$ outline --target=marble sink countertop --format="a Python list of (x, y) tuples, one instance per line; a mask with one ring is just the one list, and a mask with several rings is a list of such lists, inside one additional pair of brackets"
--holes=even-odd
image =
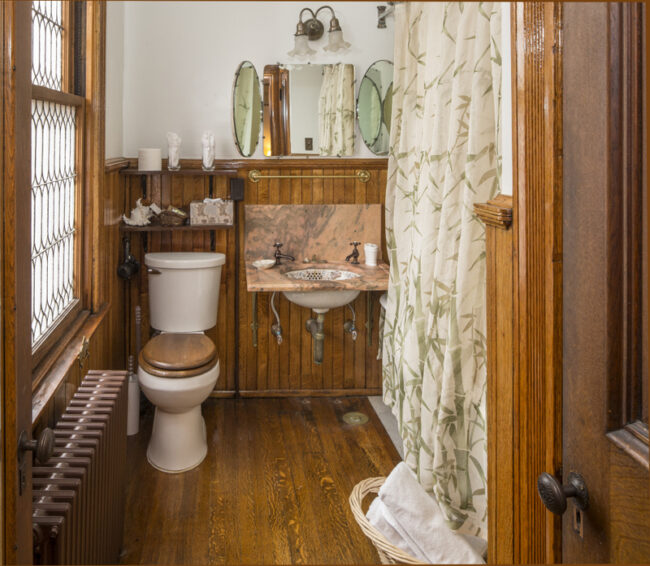
[[(345, 262), (336, 262), (320, 263), (282, 260), (282, 264), (265, 270), (254, 268), (250, 262), (246, 261), (247, 291), (252, 292), (297, 291), (309, 291), (343, 289), (355, 289), (363, 291), (380, 291), (388, 289), (389, 267), (386, 263), (381, 262), (375, 267), (362, 263), (355, 265)], [(289, 278), (285, 274), (290, 271), (302, 270), (305, 269), (332, 269), (357, 273), (361, 277), (337, 281), (321, 281), (299, 280)]]

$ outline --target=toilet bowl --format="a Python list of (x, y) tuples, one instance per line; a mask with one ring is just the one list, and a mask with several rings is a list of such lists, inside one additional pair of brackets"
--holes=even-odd
[(180, 473), (198, 466), (207, 455), (207, 439), (205, 423), (201, 411), (201, 404), (214, 388), (218, 379), (220, 366), (215, 345), (203, 332), (216, 324), (221, 267), (225, 262), (224, 254), (208, 253), (175, 253), (146, 253), (144, 262), (148, 269), (150, 315), (151, 327), (160, 332), (145, 344), (138, 356), (138, 376), (141, 389), (155, 407), (154, 423), (147, 451), (148, 462), (158, 470), (169, 473)]

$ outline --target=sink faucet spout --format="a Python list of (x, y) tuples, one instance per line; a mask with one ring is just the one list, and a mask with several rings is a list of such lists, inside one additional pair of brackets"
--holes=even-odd
[(283, 243), (275, 243), (274, 246), (276, 250), (274, 254), (275, 260), (275, 265), (281, 265), (281, 259), (285, 259), (291, 261), (295, 261), (295, 257), (285, 254), (281, 253), (280, 249), (283, 245)]

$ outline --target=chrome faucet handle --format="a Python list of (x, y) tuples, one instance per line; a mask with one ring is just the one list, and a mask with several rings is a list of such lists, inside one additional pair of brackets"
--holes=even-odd
[(276, 247), (278, 252), (280, 251), (280, 249), (283, 245), (283, 243), (277, 242), (272, 245), (275, 247)]

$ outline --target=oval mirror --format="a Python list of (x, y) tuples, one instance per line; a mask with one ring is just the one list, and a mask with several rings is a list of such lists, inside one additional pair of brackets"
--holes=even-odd
[(251, 62), (243, 61), (238, 68), (235, 77), (233, 89), (233, 127), (236, 146), (242, 156), (249, 157), (253, 154), (259, 141), (259, 134), (262, 121), (262, 101), (259, 78), (255, 68)]
[(392, 97), (393, 63), (387, 60), (380, 60), (373, 63), (367, 70), (361, 81), (357, 101), (357, 117), (362, 139), (371, 152), (377, 155), (387, 155), (389, 147), (390, 115), (392, 108)]
[(389, 86), (386, 94), (383, 101), (383, 122), (390, 134), (391, 124), (392, 105), (393, 91), (392, 92), (393, 85), (392, 81)]
[(363, 140), (369, 148), (373, 147), (381, 133), (382, 119), (382, 105), (381, 96), (377, 87), (373, 80), (364, 75), (360, 85), (357, 102), (357, 112), (359, 127)]

